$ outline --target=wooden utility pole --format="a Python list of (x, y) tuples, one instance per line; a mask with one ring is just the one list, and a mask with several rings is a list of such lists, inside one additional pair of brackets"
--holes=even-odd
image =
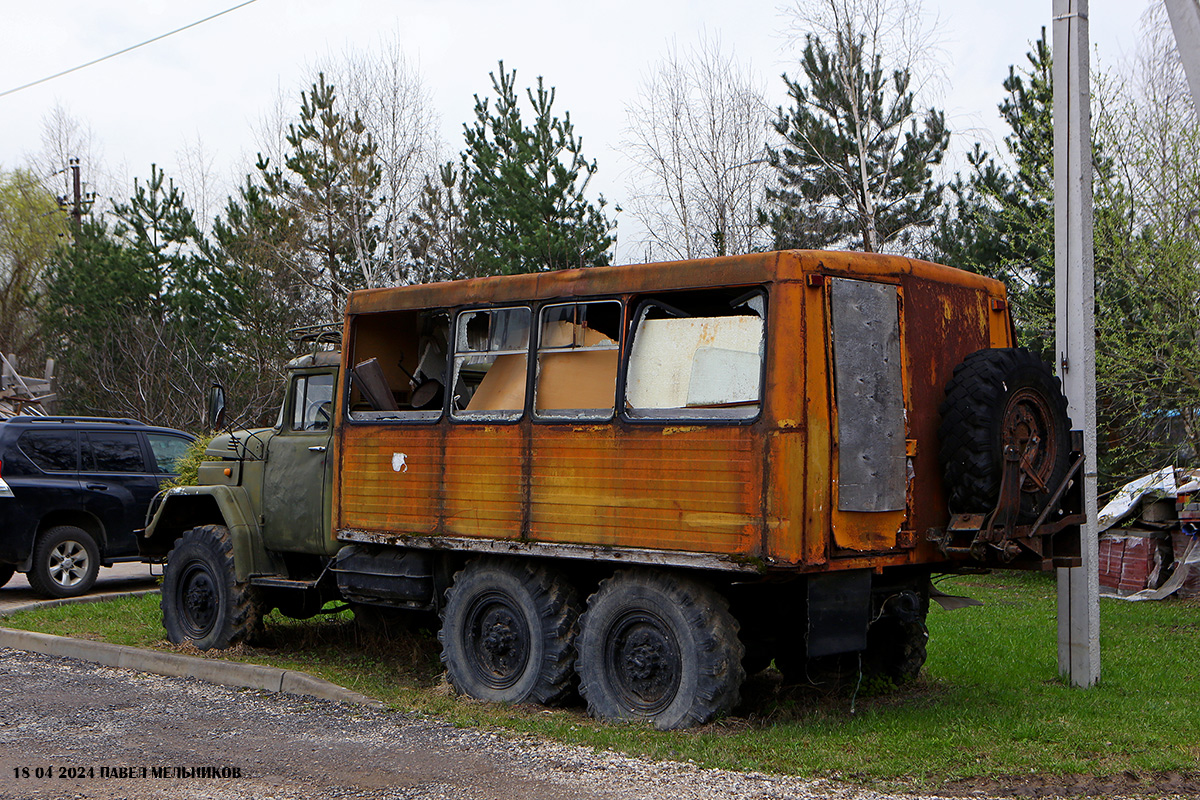
[(1090, 112), (1088, 0), (1053, 0), (1053, 35), (1056, 355), (1073, 426), (1084, 433), (1083, 498), (1087, 521), (1081, 528), (1082, 567), (1058, 569), (1058, 660), (1060, 673), (1076, 687), (1093, 686), (1100, 678), (1097, 507), (1097, 458), (1095, 365), (1092, 163)]

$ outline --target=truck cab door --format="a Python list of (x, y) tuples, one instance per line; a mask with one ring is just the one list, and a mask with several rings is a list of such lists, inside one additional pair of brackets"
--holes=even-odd
[(333, 396), (337, 376), (334, 371), (293, 374), (284, 407), (281, 431), (270, 439), (267, 449), (262, 498), (264, 543), (268, 549), (285, 552), (326, 554), (332, 545), (330, 534), (331, 514), (331, 439)]

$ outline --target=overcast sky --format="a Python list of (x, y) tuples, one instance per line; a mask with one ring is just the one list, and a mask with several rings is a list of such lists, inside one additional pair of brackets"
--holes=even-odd
[[(43, 119), (56, 103), (91, 127), (104, 160), (114, 175), (128, 180), (148, 174), (151, 161), (175, 173), (183, 148), (201, 141), (219, 179), (236, 184), (254, 150), (254, 127), (283, 90), (296, 99), (314, 60), (352, 48), (370, 49), (394, 35), (420, 68), (441, 118), (441, 129), (452, 154), (462, 148), (462, 123), (472, 118), (473, 94), (490, 92), (489, 74), (500, 59), (518, 71), (518, 86), (531, 85), (540, 74), (557, 90), (556, 111), (569, 110), (588, 156), (600, 162), (594, 185), (611, 201), (623, 201), (629, 164), (620, 155), (626, 104), (671, 41), (690, 46), (703, 31), (715, 35), (760, 75), (772, 108), (787, 101), (779, 74), (800, 72), (778, 32), (785, 22), (777, 10), (784, 0), (613, 0), (573, 3), (556, 0), (257, 0), (253, 4), (161, 41), (56, 80), (0, 98), (0, 167), (12, 169), (39, 147)], [(100, 57), (236, 5), (239, 0), (124, 0), (117, 2), (0, 0), (0, 92)], [(1051, 25), (1051, 0), (925, 0), (926, 13), (938, 17), (949, 82), (940, 103), (954, 132), (951, 149), (961, 154), (974, 140), (1003, 134), (996, 109), (1009, 64), (1019, 63), (1041, 27)], [(1092, 0), (1090, 7), (1093, 65), (1116, 67), (1136, 49), (1140, 18), (1150, 0)], [(620, 220), (619, 234), (629, 234), (628, 220)]]

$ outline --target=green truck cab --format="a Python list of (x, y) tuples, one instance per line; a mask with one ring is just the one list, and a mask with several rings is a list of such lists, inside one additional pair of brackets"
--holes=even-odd
[(330, 459), (332, 403), (339, 373), (340, 355), (337, 351), (320, 351), (296, 358), (287, 365), (287, 391), (276, 426), (223, 433), (211, 439), (199, 470), (199, 485), (172, 488), (153, 509), (140, 549), (142, 557), (161, 562), (171, 553), (171, 566), (164, 573), (163, 602), (164, 624), (172, 641), (192, 640), (199, 648), (223, 647), (246, 637), (257, 624), (260, 616), (275, 608), (302, 619), (319, 610), (330, 594), (320, 579), (340, 545), (331, 535), (332, 472)]

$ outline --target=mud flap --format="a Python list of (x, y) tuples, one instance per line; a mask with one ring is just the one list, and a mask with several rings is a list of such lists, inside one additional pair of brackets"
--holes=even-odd
[(867, 630), (870, 622), (872, 570), (853, 570), (812, 576), (808, 579), (807, 588), (808, 611), (807, 654), (809, 658), (864, 650), (867, 645)]

